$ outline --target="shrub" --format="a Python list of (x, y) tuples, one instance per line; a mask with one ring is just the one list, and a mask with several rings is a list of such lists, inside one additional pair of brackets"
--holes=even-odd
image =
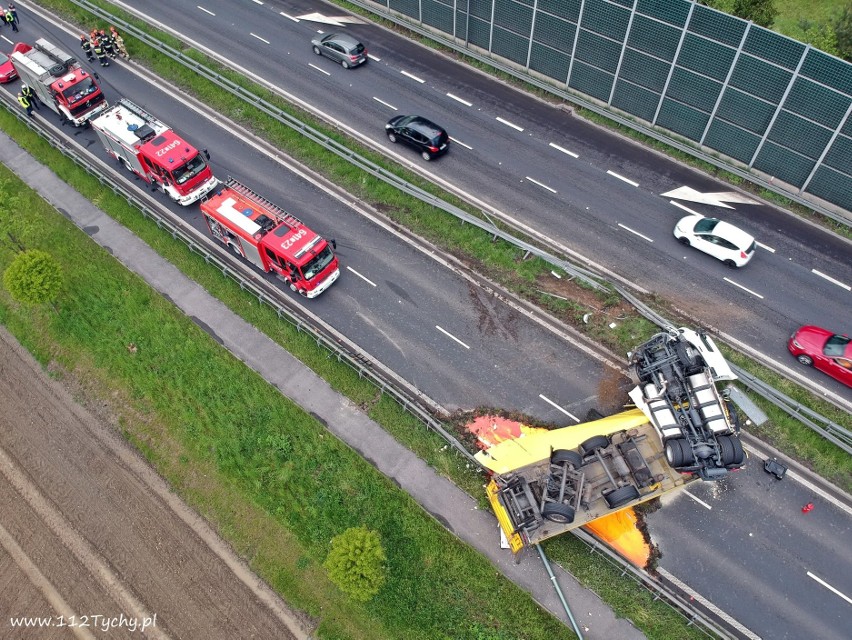
[(16, 301), (32, 305), (36, 305), (55, 301), (58, 296), (62, 284), (61, 269), (59, 265), (51, 255), (41, 250), (29, 250), (18, 254), (6, 270), (3, 277), (5, 287)]
[(324, 564), (329, 573), (329, 577), (339, 588), (353, 599), (362, 602), (368, 601), (378, 593), (385, 581), (385, 554), (377, 532), (369, 530), (365, 527), (353, 527), (334, 537), (331, 542), (331, 550)]

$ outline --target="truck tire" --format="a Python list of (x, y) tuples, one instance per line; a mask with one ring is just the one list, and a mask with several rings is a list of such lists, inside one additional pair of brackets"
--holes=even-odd
[(576, 452), (571, 450), (565, 450), (562, 449), (553, 451), (551, 458), (551, 464), (558, 465), (566, 463), (573, 469), (579, 469), (583, 464), (582, 456)]
[(626, 485), (610, 492), (604, 496), (606, 502), (610, 509), (614, 509), (623, 506), (640, 498), (641, 496), (637, 488), (632, 485)]
[(582, 456), (585, 457), (590, 454), (599, 449), (605, 448), (610, 445), (610, 441), (607, 436), (599, 435), (588, 439), (580, 445), (579, 449)]
[(673, 438), (666, 441), (665, 446), (665, 451), (666, 459), (669, 465), (676, 469), (683, 467), (688, 466), (694, 462), (694, 456), (691, 447), (685, 438)]
[(542, 516), (549, 521), (561, 524), (570, 524), (574, 521), (575, 513), (574, 508), (568, 505), (557, 503), (546, 503), (542, 509)]
[(738, 467), (744, 462), (744, 451), (741, 443), (739, 439), (731, 436), (719, 436), (718, 441), (720, 446), (722, 463), (725, 467), (730, 468)]

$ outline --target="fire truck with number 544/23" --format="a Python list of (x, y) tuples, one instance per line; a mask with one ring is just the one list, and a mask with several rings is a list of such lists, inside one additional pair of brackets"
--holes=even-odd
[(91, 121), (91, 125), (108, 154), (116, 158), (128, 170), (154, 186), (161, 188), (174, 202), (186, 206), (196, 202), (214, 189), (219, 184), (201, 153), (175, 133), (171, 128), (126, 98), (122, 98), (116, 104)]
[(208, 228), (214, 237), (265, 272), (273, 272), (287, 282), (292, 290), (309, 299), (321, 294), (339, 278), (340, 272), (337, 259), (328, 241), (304, 225), (299, 219), (268, 201), (237, 181), (231, 178), (211, 196), (202, 200), (201, 207)]

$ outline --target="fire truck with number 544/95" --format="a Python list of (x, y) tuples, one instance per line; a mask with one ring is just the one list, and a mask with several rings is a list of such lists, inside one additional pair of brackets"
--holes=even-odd
[(222, 188), (200, 203), (208, 228), (213, 236), (265, 272), (275, 273), (287, 282), (292, 290), (308, 298), (314, 298), (331, 286), (340, 276), (337, 258), (326, 240), (303, 224), (300, 220), (260, 196), (234, 179), (228, 179)]
[(118, 103), (91, 121), (91, 125), (108, 154), (116, 158), (128, 170), (154, 186), (161, 188), (174, 202), (184, 206), (194, 203), (214, 189), (219, 184), (201, 153), (175, 133), (171, 128), (126, 98), (122, 98)]

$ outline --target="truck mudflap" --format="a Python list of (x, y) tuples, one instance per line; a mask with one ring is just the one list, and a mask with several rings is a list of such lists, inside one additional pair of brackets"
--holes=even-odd
[(522, 538), (514, 529), (511, 518), (499, 498), (500, 493), (500, 489), (493, 479), (489, 481), (486, 488), (486, 492), (488, 499), (497, 518), (499, 524), (509, 544), (511, 550), (513, 554), (518, 553), (524, 546), (524, 542)]

